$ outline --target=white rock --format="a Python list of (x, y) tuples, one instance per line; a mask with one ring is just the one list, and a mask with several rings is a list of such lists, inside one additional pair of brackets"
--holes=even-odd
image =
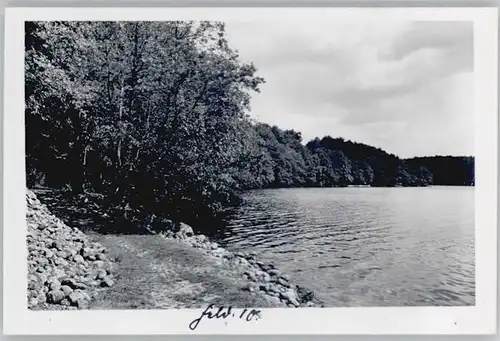
[(285, 299), (290, 303), (297, 307), (301, 305), (300, 304), (298, 301), (296, 294), (293, 290), (289, 290), (282, 292), (280, 295), (281, 298)]

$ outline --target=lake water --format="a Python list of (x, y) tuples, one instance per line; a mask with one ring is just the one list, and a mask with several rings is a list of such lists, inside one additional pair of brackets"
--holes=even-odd
[(272, 261), (295, 282), (313, 290), (326, 306), (334, 306), (473, 305), (475, 300), (474, 233), (474, 187), (428, 187), (424, 188), (321, 188), (262, 190), (247, 192), (242, 206), (235, 210), (227, 222), (227, 228), (222, 242), (229, 250), (254, 251), (265, 261)]

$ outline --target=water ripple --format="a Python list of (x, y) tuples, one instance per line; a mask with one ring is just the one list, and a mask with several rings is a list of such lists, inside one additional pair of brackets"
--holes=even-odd
[[(385, 188), (354, 188), (265, 190), (248, 192), (243, 203), (227, 221), (227, 231), (222, 241), (229, 248), (258, 252), (260, 257), (273, 261), (281, 268), (293, 276), (294, 281), (313, 289), (328, 306), (455, 305), (474, 304), (475, 298), (473, 188), (460, 188), (432, 187), (411, 189)], [(463, 195), (457, 195), (457, 190), (464, 191)]]

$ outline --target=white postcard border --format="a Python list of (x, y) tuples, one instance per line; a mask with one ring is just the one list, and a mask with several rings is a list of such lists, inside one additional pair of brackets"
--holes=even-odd
[[(4, 135), (3, 209), (4, 258), (4, 334), (264, 334), (491, 334), (496, 332), (497, 224), (497, 73), (497, 8), (7, 8), (5, 24)], [(202, 321), (196, 331), (191, 331), (187, 325), (202, 312), (198, 309), (162, 310), (34, 311), (28, 311), (26, 293), (27, 284), (25, 202), (24, 55), (24, 21), (41, 20), (201, 20), (296, 20), (301, 24), (317, 19), (346, 20), (389, 20), (450, 21), (465, 20), (474, 22), (474, 84), (476, 180), (475, 195), (476, 259), (476, 305), (469, 307), (400, 307), (378, 308), (338, 308), (264, 309), (260, 321), (246, 322), (236, 319)]]

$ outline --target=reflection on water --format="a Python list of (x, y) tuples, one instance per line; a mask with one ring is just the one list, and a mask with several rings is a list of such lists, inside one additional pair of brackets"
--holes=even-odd
[(255, 251), (265, 260), (272, 261), (297, 282), (314, 290), (327, 306), (464, 305), (473, 305), (475, 296), (474, 267), (474, 187), (429, 187), (425, 188), (347, 188), (258, 190), (246, 193), (244, 202), (228, 219), (223, 242), (229, 249)]

